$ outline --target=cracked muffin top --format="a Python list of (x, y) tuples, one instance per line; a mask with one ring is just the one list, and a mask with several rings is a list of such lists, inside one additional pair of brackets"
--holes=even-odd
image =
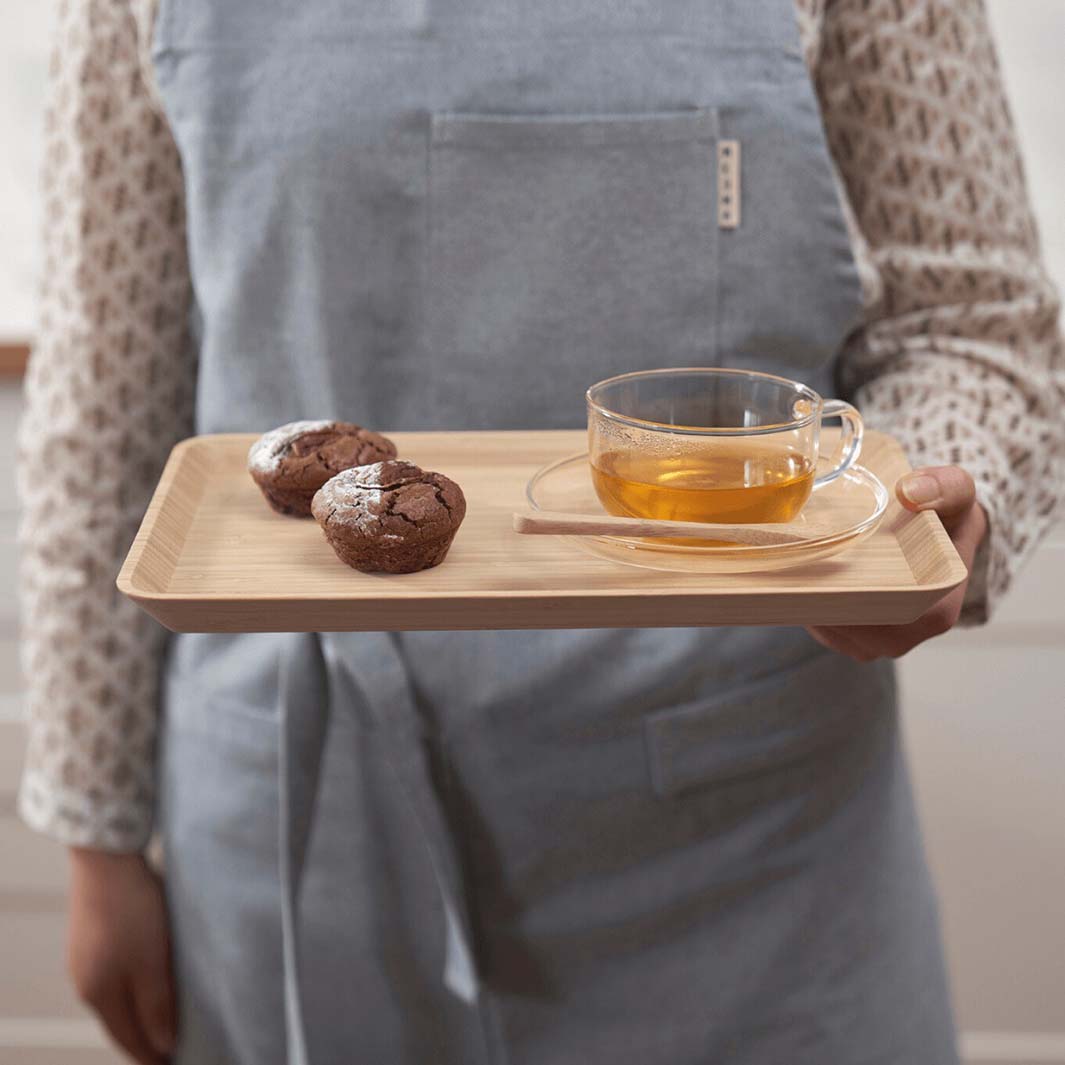
[(393, 459), (347, 469), (333, 477), (317, 491), (313, 500), (311, 512), (327, 533), (333, 532), (353, 541), (361, 540), (380, 544), (399, 541), (411, 545), (451, 535), (463, 520), (466, 504), (460, 487), (442, 474), (424, 470), (409, 462)]
[(310, 514), (310, 505), (314, 492), (333, 476), (345, 469), (394, 457), (397, 448), (387, 437), (355, 424), (341, 421), (296, 421), (279, 427), (263, 435), (250, 448), (248, 458), (249, 472), (273, 507), (285, 513)]

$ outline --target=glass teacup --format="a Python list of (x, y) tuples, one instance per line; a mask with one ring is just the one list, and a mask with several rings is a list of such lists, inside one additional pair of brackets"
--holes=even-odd
[[(787, 522), (798, 515), (814, 488), (838, 478), (859, 457), (863, 428), (859, 412), (842, 400), (826, 400), (805, 384), (755, 371), (707, 368), (683, 368), (630, 373), (603, 380), (587, 390), (589, 457), (595, 490), (604, 508), (611, 514), (646, 518), (723, 523)], [(821, 420), (840, 416), (844, 427), (829, 469), (818, 474)]]

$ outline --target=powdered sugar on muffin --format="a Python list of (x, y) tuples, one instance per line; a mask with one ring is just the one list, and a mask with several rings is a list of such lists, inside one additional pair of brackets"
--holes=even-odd
[(315, 495), (311, 510), (337, 554), (348, 565), (367, 572), (411, 572), (435, 566), (443, 560), (465, 515), (466, 503), (460, 487), (442, 474), (424, 470), (403, 460), (389, 460), (349, 469), (329, 480)]
[(394, 457), (396, 453), (395, 445), (387, 437), (352, 423), (320, 420), (304, 420), (286, 424), (263, 435), (249, 449), (248, 470), (272, 507), (282, 513), (309, 516), (312, 496), (328, 480), (345, 469)]

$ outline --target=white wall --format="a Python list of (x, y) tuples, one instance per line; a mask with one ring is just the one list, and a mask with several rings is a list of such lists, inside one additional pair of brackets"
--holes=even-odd
[[(956, 1002), (968, 1060), (1008, 1065), (1065, 1061), (1065, 529), (1059, 527), (1035, 557), (992, 626), (969, 633), (953, 633), (907, 656), (901, 667), (904, 713), (931, 864), (939, 885)], [(1065, 0), (988, 0), (1038, 218), (1047, 262), (1060, 287), (1065, 283), (1065, 68)]]
[(54, 4), (35, 1), (6, 0), (0, 12), (0, 240), (0, 342), (6, 339), (24, 339), (33, 333), (39, 218), (36, 190), (40, 164), (41, 129), (39, 106), (45, 83), (50, 33), (54, 18)]
[(1047, 263), (1060, 289), (1065, 289), (1065, 121), (1065, 0), (986, 0), (998, 44), (1003, 70), (1026, 163), (1029, 185), (1039, 221)]
[[(952, 973), (967, 1060), (998, 1065), (1065, 1063), (1065, 535), (1059, 530), (1038, 555), (994, 625), (973, 633), (951, 635), (907, 657), (902, 666), (905, 718), (930, 855), (941, 890)], [(19, 694), (15, 663), (15, 616), (11, 598), (0, 593), (0, 945), (0, 1062), (16, 1065), (98, 1065), (115, 1059), (106, 1051), (86, 1049), (99, 1040), (62, 981), (62, 856), (50, 843), (29, 837), (13, 818), (13, 791), (17, 770)], [(39, 162), (37, 105), (43, 82), (53, 4), (6, 1), (0, 23), (0, 339), (31, 336), (37, 227), (35, 191)], [(1065, 95), (1065, 0), (990, 0), (1049, 263), (1059, 282), (1065, 281)], [(11, 587), (14, 555), (11, 430), (17, 408), (15, 386), (0, 386), (0, 590)]]

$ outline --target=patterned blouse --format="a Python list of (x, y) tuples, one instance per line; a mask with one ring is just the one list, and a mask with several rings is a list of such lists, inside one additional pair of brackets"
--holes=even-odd
[[(196, 369), (185, 335), (189, 298), (180, 160), (166, 120), (155, 99), (147, 54), (155, 0), (64, 0), (52, 67), (45, 169), (46, 254), (39, 338), (26, 381), (26, 411), (20, 434), (20, 490), (24, 508), (22, 582), (30, 739), (19, 807), (28, 823), (68, 843), (118, 850), (139, 850), (149, 837), (153, 817), (158, 674), (164, 633), (114, 588), (116, 573), (171, 445), (190, 431)], [(806, 57), (817, 90), (863, 282), (866, 319), (841, 356), (840, 389), (859, 404), (869, 425), (899, 437), (914, 464), (960, 464), (974, 474), (991, 533), (974, 566), (962, 620), (983, 621), (1052, 520), (1063, 490), (1059, 470), (1065, 458), (1065, 360), (1057, 326), (1058, 301), (1043, 269), (1015, 137), (982, 0), (796, 0)]]

